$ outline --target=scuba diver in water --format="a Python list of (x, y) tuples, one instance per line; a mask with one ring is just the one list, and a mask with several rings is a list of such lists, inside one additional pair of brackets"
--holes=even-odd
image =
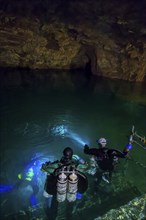
[[(44, 189), (44, 193), (43, 194), (46, 199), (47, 204), (46, 209), (47, 216), (49, 216), (49, 211), (53, 208), (57, 209), (59, 203), (61, 203), (67, 201), (71, 204), (77, 200), (78, 196), (80, 196), (87, 190), (88, 186), (88, 182), (86, 177), (83, 172), (87, 169), (87, 165), (84, 160), (77, 155), (73, 155), (73, 151), (70, 147), (66, 147), (63, 151), (63, 155), (61, 159), (53, 162), (47, 162), (43, 164), (42, 163), (41, 171), (46, 172), (47, 172), (47, 177), (45, 183)], [(51, 214), (51, 219), (53, 219), (52, 215)], [(56, 213), (57, 215), (57, 210)]]
[(88, 173), (94, 175), (97, 171), (97, 176), (98, 176), (97, 180), (98, 184), (101, 182), (101, 178), (102, 179), (110, 184), (111, 180), (114, 169), (118, 162), (118, 158), (126, 158), (126, 157), (131, 149), (132, 147), (132, 140), (130, 140), (128, 146), (127, 144), (122, 153), (120, 150), (114, 149), (110, 149), (106, 147), (107, 143), (107, 140), (104, 138), (99, 138), (101, 139), (97, 140), (99, 148), (88, 148), (90, 147), (86, 144), (85, 143), (84, 149), (84, 153), (92, 156), (90, 162), (91, 160), (91, 171), (90, 168)]
[(29, 198), (29, 203), (32, 208), (33, 208), (37, 205), (38, 201), (37, 200), (37, 196), (39, 192), (39, 188), (38, 177), (39, 173), (38, 172), (38, 168), (37, 161), (31, 161), (33, 162), (29, 164), (24, 170), (24, 171), (18, 174), (18, 178), (17, 183), (16, 183), (14, 188), (21, 189), (21, 188), (24, 189), (28, 186), (32, 187), (31, 188), (31, 192), (32, 191)]

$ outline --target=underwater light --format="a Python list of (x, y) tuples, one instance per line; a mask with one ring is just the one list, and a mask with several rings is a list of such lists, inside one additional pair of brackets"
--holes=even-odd
[(66, 126), (61, 124), (62, 125), (58, 125), (54, 126), (51, 130), (51, 133), (56, 136), (63, 136), (64, 137), (67, 132), (67, 127)]
[(78, 200), (82, 199), (83, 195), (81, 193), (77, 192), (76, 195), (76, 199), (78, 199)]
[(35, 195), (32, 195), (30, 198), (30, 203), (32, 207), (35, 207), (38, 203), (38, 202)]
[(78, 134), (71, 131), (70, 131), (66, 125), (60, 124), (61, 125), (57, 125), (53, 127), (52, 126), (51, 133), (56, 136), (68, 137), (72, 139), (77, 142), (83, 146), (88, 143), (84, 141)]
[(74, 140), (83, 146), (86, 144), (88, 143), (86, 142), (77, 134), (73, 132), (69, 132), (67, 136)]
[(0, 193), (8, 192), (12, 190), (13, 188), (13, 186), (11, 185), (0, 185)]

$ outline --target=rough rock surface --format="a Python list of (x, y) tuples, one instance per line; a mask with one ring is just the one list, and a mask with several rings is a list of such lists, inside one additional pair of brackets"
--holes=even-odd
[(92, 74), (109, 78), (121, 79), (131, 81), (146, 81), (146, 12), (146, 5), (145, 1), (121, 1), (121, 2), (113, 0), (109, 1), (104, 0), (79, 0), (67, 0), (69, 1), (59, 0), (54, 1), (48, 0), (25, 1), (13, 0), (0, 0), (0, 67), (15, 67), (35, 69), (64, 69), (89, 68)]
[(114, 219), (121, 220), (127, 220), (131, 219), (136, 220), (145, 220), (146, 218), (146, 194), (145, 194), (140, 197), (138, 197), (134, 199), (127, 204), (123, 206), (122, 206), (118, 209), (111, 209), (109, 212), (102, 216), (95, 219), (93, 220), (116, 220)]

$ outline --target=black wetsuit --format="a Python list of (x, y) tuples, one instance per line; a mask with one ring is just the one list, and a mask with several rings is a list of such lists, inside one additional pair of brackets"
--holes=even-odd
[(115, 163), (115, 159), (118, 158), (125, 158), (125, 154), (122, 152), (116, 149), (109, 149), (105, 147), (103, 148), (89, 148), (88, 145), (85, 145), (84, 152), (86, 154), (95, 156), (95, 159), (99, 168), (104, 172), (108, 172), (109, 174), (109, 180), (111, 180), (112, 173), (114, 169)]

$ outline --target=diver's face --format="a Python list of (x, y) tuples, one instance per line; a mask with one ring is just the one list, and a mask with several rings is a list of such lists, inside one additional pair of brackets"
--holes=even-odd
[(99, 148), (105, 148), (106, 147), (106, 143), (100, 143), (99, 146)]
[(71, 160), (72, 156), (71, 154), (67, 152), (64, 156), (66, 160)]
[(63, 158), (62, 162), (64, 162), (62, 163), (66, 165), (71, 162), (72, 157), (69, 155), (64, 155)]

